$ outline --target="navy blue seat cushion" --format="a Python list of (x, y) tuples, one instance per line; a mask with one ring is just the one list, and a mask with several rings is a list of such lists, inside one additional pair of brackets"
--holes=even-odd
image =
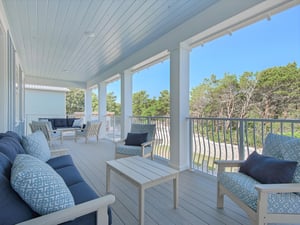
[(61, 156), (49, 159), (47, 162), (47, 164), (49, 164), (53, 169), (57, 169), (68, 166), (74, 166), (74, 164), (71, 156), (69, 155), (64, 155), (62, 156)]
[(68, 187), (70, 186), (84, 181), (80, 174), (75, 166), (66, 166), (55, 170), (63, 179)]
[(7, 157), (7, 156), (0, 152), (0, 174), (4, 176), (9, 180), (10, 178), (12, 164), (10, 160)]
[[(88, 184), (84, 182), (81, 182), (76, 184), (69, 186), (69, 188), (73, 196), (76, 205), (87, 201), (95, 199), (99, 197), (94, 191)], [(95, 225), (96, 223), (96, 213), (94, 212), (78, 218), (72, 221), (65, 223), (62, 224), (67, 225), (79, 225), (83, 224), (88, 225)], [(109, 219), (108, 224), (111, 225), (112, 223), (112, 218), (111, 209), (109, 206), (107, 210)]]
[(147, 137), (148, 133), (129, 133), (128, 132), (127, 137), (125, 141), (125, 145), (138, 146), (139, 146), (143, 143), (147, 141)]
[[(82, 182), (69, 186), (69, 190), (70, 190), (72, 194), (76, 205), (84, 202), (98, 198), (98, 196), (93, 190), (93, 189), (84, 182)], [(96, 213), (92, 213), (85, 215), (74, 220), (69, 222), (63, 224), (71, 225), (80, 224), (91, 225), (95, 225), (96, 223)]]
[(68, 186), (73, 196), (75, 203), (75, 204), (79, 204), (87, 201), (95, 199), (99, 197), (91, 187), (85, 182), (82, 182), (78, 183)]
[(297, 161), (290, 161), (278, 159), (272, 157), (261, 155), (254, 151), (241, 166), (239, 171), (247, 175), (264, 184), (281, 183), (291, 183), (297, 166)]
[(0, 224), (7, 225), (11, 225), (24, 221), (31, 219), (37, 216), (38, 216), (19, 196), (12, 188), (10, 184), (10, 182), (6, 177), (1, 174), (0, 175), (0, 206), (1, 210), (0, 217)]
[(0, 140), (0, 152), (1, 152), (7, 156), (10, 160), (12, 162), (13, 162), (17, 154), (25, 154), (24, 148), (23, 147), (20, 142), (16, 138), (9, 136), (3, 136)]

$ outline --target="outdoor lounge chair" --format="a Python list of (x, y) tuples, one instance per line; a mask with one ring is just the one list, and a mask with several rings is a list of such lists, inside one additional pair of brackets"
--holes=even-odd
[(60, 140), (61, 138), (61, 134), (59, 131), (53, 130), (52, 131), (51, 122), (47, 121), (32, 121), (29, 125), (31, 129), (32, 134), (33, 133), (38, 130), (41, 130), (44, 134), (50, 146), (52, 145), (54, 140)]
[(102, 122), (94, 121), (87, 121), (86, 127), (84, 129), (78, 130), (75, 131), (75, 143), (77, 140), (77, 138), (81, 137), (85, 137), (85, 143), (87, 143), (89, 137), (95, 136), (98, 142), (99, 137), (99, 133)]
[(144, 157), (147, 157), (151, 155), (151, 159), (153, 160), (153, 155), (154, 141), (156, 126), (155, 124), (132, 124), (130, 133), (128, 133), (127, 138), (116, 143), (115, 158), (119, 158), (137, 155)]

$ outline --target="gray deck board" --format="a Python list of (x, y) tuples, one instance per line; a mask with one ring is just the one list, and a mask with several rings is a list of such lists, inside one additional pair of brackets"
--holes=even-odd
[[(157, 224), (168, 225), (179, 224), (203, 225), (207, 224), (214, 225), (250, 225), (247, 215), (229, 199), (225, 198), (225, 208), (222, 210), (216, 208), (216, 178), (192, 171), (185, 171), (180, 173), (179, 180), (179, 207), (176, 209), (173, 208), (172, 180), (145, 190), (145, 225), (152, 225)], [(100, 140), (98, 144), (92, 140), (87, 144), (82, 141), (75, 142), (71, 140), (65, 140), (63, 146), (68, 148), (71, 155), (80, 172), (84, 178), (98, 194), (105, 195), (106, 170), (106, 166), (105, 162), (114, 158), (114, 144), (106, 140)], [(113, 215), (113, 225), (133, 225), (138, 224), (138, 189), (125, 179), (111, 171), (111, 191), (116, 197), (116, 202), (112, 205)], [(156, 160), (157, 162), (165, 163), (164, 161)]]

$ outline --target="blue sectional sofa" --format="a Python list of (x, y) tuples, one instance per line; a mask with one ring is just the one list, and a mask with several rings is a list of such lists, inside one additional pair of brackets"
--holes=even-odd
[[(62, 178), (73, 197), (75, 205), (72, 207), (58, 211), (45, 215), (41, 215), (32, 209), (13, 188), (11, 180), (14, 163), (17, 156), (23, 156), (17, 154), (24, 154), (28, 155), (24, 147), (24, 143), (21, 138), (14, 132), (9, 131), (5, 133), (0, 133), (0, 217), (0, 224), (10, 225), (11, 224), (17, 224), (25, 221), (25, 224), (62, 224), (69, 225), (82, 224), (86, 225), (105, 224), (112, 224), (111, 211), (108, 205), (114, 201), (114, 196), (110, 195), (99, 197), (95, 192), (84, 180), (74, 164), (70, 155), (64, 155), (49, 159), (45, 163), (52, 168)], [(96, 211), (100, 208), (102, 207), (102, 211)], [(99, 218), (99, 216), (107, 217), (105, 218)]]
[[(54, 130), (58, 129), (59, 128), (69, 128), (74, 127), (73, 124), (75, 120), (79, 120), (76, 118), (39, 118), (39, 121), (43, 120), (47, 120), (51, 122), (52, 128)], [(74, 126), (78, 128), (83, 128), (83, 123), (82, 126)]]

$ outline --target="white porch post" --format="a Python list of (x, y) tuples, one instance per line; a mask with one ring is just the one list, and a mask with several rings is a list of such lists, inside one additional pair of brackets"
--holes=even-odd
[(188, 126), (188, 122), (186, 118), (189, 116), (189, 51), (189, 47), (181, 44), (178, 48), (170, 51), (170, 117), (171, 115), (170, 124), (170, 160), (169, 164), (173, 167), (180, 170), (184, 170), (189, 168), (189, 153)]
[(2, 105), (0, 108), (0, 132), (4, 132), (8, 130), (8, 106), (9, 102), (8, 101), (8, 87), (7, 89), (8, 83), (7, 66), (6, 61), (6, 57), (7, 51), (5, 37), (5, 30), (2, 26), (2, 24), (0, 24), (0, 102)]
[(126, 135), (130, 129), (130, 126), (131, 122), (130, 118), (132, 115), (132, 72), (128, 70), (127, 70), (122, 73), (121, 74), (121, 138), (125, 138)]
[(92, 116), (92, 89), (86, 89), (85, 92), (85, 120), (87, 121), (91, 120)]
[(106, 135), (106, 116), (107, 112), (106, 105), (106, 100), (107, 86), (105, 82), (102, 82), (98, 84), (98, 120), (102, 122), (102, 124), (100, 130), (100, 138), (104, 138)]

